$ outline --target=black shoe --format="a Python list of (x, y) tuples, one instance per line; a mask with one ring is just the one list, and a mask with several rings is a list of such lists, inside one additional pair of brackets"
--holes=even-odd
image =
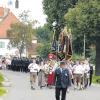
[(31, 89), (34, 90), (36, 89), (31, 86)]
[(44, 87), (40, 86), (40, 90), (41, 89)]

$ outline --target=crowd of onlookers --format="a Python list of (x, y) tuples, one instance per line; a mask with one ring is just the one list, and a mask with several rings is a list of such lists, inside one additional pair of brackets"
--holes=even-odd
[[(37, 79), (38, 79), (38, 84), (40, 87), (41, 88), (46, 86), (50, 88), (55, 85), (54, 82), (54, 75), (55, 71), (59, 66), (60, 61), (58, 62), (55, 60), (43, 60), (39, 61), (36, 59), (20, 58), (16, 58), (16, 57), (12, 59), (10, 59), (4, 58), (0, 59), (0, 69), (5, 69), (3, 70), (7, 69), (15, 71), (24, 72), (30, 72), (30, 76), (31, 88), (33, 89), (35, 88), (34, 85)], [(72, 84), (74, 87), (74, 89), (79, 89), (79, 90), (87, 88), (87, 86), (91, 86), (92, 81), (93, 69), (93, 65), (88, 62), (90, 61), (86, 60), (75, 60), (77, 61), (67, 60), (69, 61), (64, 61), (66, 65), (66, 67), (65, 68), (69, 70), (70, 76), (70, 80)]]
[(7, 69), (7, 66), (11, 65), (11, 59), (10, 58), (6, 58), (4, 57), (0, 59), (0, 69), (5, 69), (3, 70)]

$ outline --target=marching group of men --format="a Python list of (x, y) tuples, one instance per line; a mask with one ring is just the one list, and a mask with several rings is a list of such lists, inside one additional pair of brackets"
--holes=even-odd
[(31, 59), (25, 58), (13, 58), (11, 62), (11, 64), (12, 65), (8, 66), (8, 69), (15, 71), (23, 72), (27, 72), (25, 73), (29, 72), (28, 67), (28, 65), (33, 61)]
[[(88, 87), (86, 86), (91, 86), (92, 80), (93, 70), (93, 66), (89, 64), (90, 63), (86, 60), (79, 60), (75, 62), (69, 61), (59, 61), (61, 62), (51, 61), (46, 62), (43, 64), (39, 65), (35, 63), (35, 61), (28, 66), (28, 69), (30, 69), (30, 77), (31, 87), (34, 91), (35, 87), (35, 85), (34, 85), (36, 81), (37, 75), (38, 77), (38, 84), (40, 87), (41, 88), (47, 85), (48, 86), (54, 86), (52, 85), (56, 86), (56, 100), (60, 100), (60, 92), (62, 91), (62, 98), (61, 100), (65, 100), (66, 95), (66, 91), (68, 91), (68, 89), (71, 85), (72, 84), (73, 84), (75, 91), (76, 89), (80, 90), (85, 89)], [(38, 72), (38, 76), (37, 74)]]
[[(50, 88), (52, 88), (52, 86), (55, 86), (56, 92), (56, 100), (60, 100), (60, 93), (62, 92), (62, 98), (61, 100), (65, 100), (66, 96), (66, 90), (67, 92), (69, 88), (72, 84), (73, 85), (75, 90), (77, 89), (80, 90), (87, 88), (87, 86), (90, 86), (92, 82), (93, 68), (93, 66), (89, 64), (90, 63), (86, 60), (78, 60), (74, 62), (70, 60), (68, 61), (61, 61), (57, 62), (56, 60), (50, 60), (39, 63), (36, 59), (32, 59), (22, 58), (23, 59), (14, 58), (10, 63), (6, 63), (7, 68), (14, 71), (29, 72), (30, 72), (30, 77), (31, 89), (34, 90), (35, 90), (35, 84), (37, 83), (36, 81), (38, 78), (38, 86), (40, 86), (40, 88), (47, 86)], [(5, 61), (4, 58), (2, 62), (4, 65)], [(7, 60), (6, 60), (6, 61), (10, 62)]]

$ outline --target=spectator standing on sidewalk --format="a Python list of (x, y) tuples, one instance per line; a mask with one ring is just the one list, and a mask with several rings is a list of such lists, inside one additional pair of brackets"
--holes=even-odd
[(6, 59), (5, 56), (2, 60), (2, 69), (6, 70)]
[(88, 78), (90, 78), (89, 82), (89, 86), (91, 86), (92, 82), (92, 80), (94, 72), (93, 73), (94, 69), (93, 71), (93, 66), (94, 65), (90, 64), (90, 77)]
[(0, 71), (2, 68), (2, 60), (0, 58)]

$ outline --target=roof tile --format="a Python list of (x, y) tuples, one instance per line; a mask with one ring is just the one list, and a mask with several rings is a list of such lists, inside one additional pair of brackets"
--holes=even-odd
[[(0, 24), (0, 38), (7, 38), (7, 30), (10, 29), (11, 24), (15, 23), (19, 21), (13, 13), (9, 11), (8, 16), (7, 14), (6, 18), (4, 18), (2, 22)], [(1, 9), (2, 10), (5, 8), (2, 9), (1, 7), (0, 10), (2, 13)]]

